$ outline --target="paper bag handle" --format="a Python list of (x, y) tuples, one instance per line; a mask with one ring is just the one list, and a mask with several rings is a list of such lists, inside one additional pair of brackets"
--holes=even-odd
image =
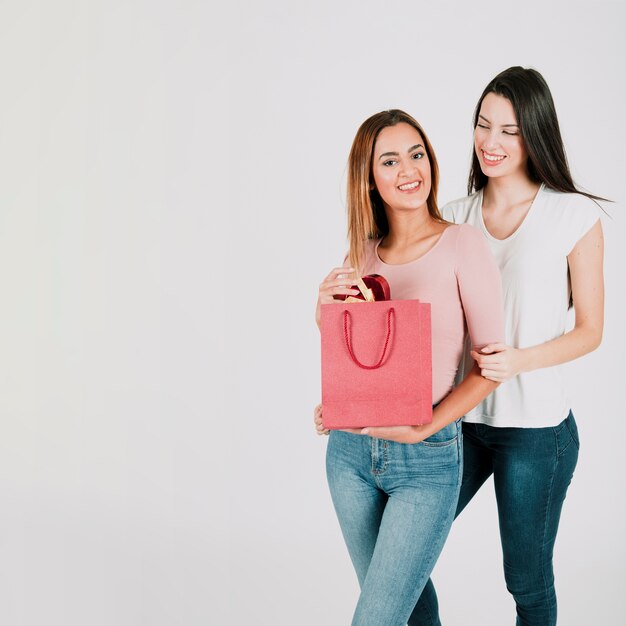
[[(362, 369), (372, 370), (377, 369), (382, 366), (390, 342), (391, 334), (391, 322), (392, 314), (395, 319), (395, 310), (392, 306), (387, 313), (387, 333), (381, 357), (375, 365), (365, 365), (358, 360), (354, 354), (352, 347), (351, 335), (350, 331), (351, 325), (351, 317), (350, 312), (346, 310), (343, 312), (344, 322), (344, 336), (347, 349), (353, 362)], [(350, 325), (348, 324), (348, 320), (350, 320)]]

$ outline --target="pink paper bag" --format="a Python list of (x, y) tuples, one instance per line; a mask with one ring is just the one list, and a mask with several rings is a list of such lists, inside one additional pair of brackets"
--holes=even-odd
[(321, 308), (322, 386), (322, 414), (324, 427), (328, 429), (355, 428), (370, 426), (415, 425), (430, 423), (432, 419), (432, 360), (430, 304), (412, 300), (391, 300), (376, 302), (325, 304)]

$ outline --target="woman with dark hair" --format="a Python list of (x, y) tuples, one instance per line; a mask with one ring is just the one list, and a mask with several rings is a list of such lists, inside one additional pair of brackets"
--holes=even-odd
[[(441, 218), (437, 204), (438, 169), (435, 155), (423, 130), (413, 118), (396, 109), (375, 114), (361, 125), (353, 142), (348, 165), (348, 225), (350, 245), (347, 265), (332, 270), (320, 286), (317, 311), (319, 325), (321, 304), (337, 303), (337, 296), (356, 295), (354, 274), (381, 273), (388, 281), (393, 299), (417, 299), (431, 304), (432, 340), (433, 419), (432, 424), (331, 432), (327, 450), (327, 477), (335, 509), (361, 588), (352, 624), (362, 626), (405, 626), (442, 548), (454, 517), (462, 475), (460, 419), (499, 384), (482, 376), (477, 368), (470, 368), (462, 383), (453, 388), (467, 333), (474, 350), (504, 338), (500, 274), (482, 235), (473, 226), (448, 224)], [(321, 408), (316, 408), (316, 417), (321, 421)]]
[[(478, 365), (484, 378), (504, 383), (463, 418), (464, 471), (457, 516), (489, 477), (493, 473), (507, 588), (515, 599), (518, 626), (551, 626), (556, 624), (557, 610), (552, 560), (562, 506), (578, 458), (579, 438), (558, 366), (598, 348), (603, 332), (603, 240), (598, 197), (576, 190), (569, 170), (553, 100), (544, 78), (536, 70), (513, 66), (496, 76), (483, 91), (474, 114), (474, 151), (468, 186), (469, 197), (448, 204), (443, 210), (444, 217), (454, 223), (471, 224), (482, 232), (500, 268), (504, 295), (507, 344), (496, 343), (479, 350), (466, 349), (466, 367)], [(439, 625), (437, 598), (430, 580), (409, 622), (411, 626)], [(570, 306), (575, 310), (574, 328), (566, 333), (566, 317)]]

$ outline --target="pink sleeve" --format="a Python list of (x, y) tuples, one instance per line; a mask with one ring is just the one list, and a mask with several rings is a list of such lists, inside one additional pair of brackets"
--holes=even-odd
[(456, 272), (458, 285), (472, 347), (479, 349), (490, 343), (504, 342), (504, 318), (501, 276), (495, 260), (483, 235), (473, 226), (465, 224), (460, 226), (456, 244)]

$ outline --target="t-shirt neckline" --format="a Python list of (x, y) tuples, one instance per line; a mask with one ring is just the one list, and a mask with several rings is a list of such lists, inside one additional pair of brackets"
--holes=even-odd
[(505, 238), (501, 239), (495, 237), (490, 233), (485, 224), (483, 214), (483, 189), (480, 190), (479, 195), (479, 199), (478, 208), (481, 228), (487, 238), (491, 241), (501, 243), (509, 242), (515, 238), (525, 227), (534, 210), (537, 200), (544, 189), (545, 185), (541, 183), (521, 224), (517, 227), (515, 231)]

